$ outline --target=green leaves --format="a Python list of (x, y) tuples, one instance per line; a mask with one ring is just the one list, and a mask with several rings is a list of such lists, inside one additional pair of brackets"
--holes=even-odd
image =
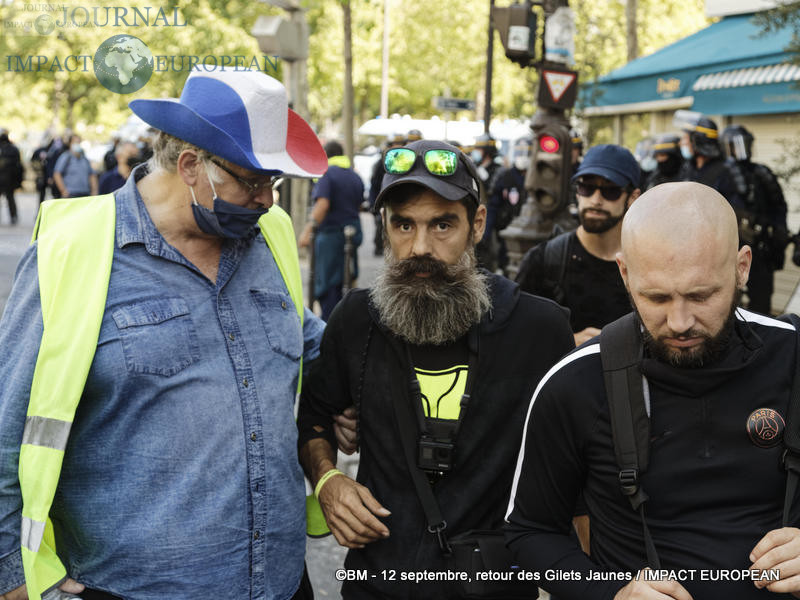
[[(163, 9), (170, 16), (176, 8), (184, 27), (148, 26), (58, 27), (48, 35), (0, 35), (0, 80), (6, 93), (0, 97), (3, 124), (16, 132), (45, 129), (54, 119), (60, 127), (86, 124), (85, 136), (105, 140), (130, 114), (126, 103), (137, 97), (178, 96), (188, 72), (188, 60), (181, 65), (181, 56), (209, 57), (234, 56), (261, 56), (258, 45), (249, 32), (259, 14), (287, 15), (284, 11), (254, 0), (126, 0), (113, 4), (143, 11)], [(449, 96), (477, 100), (477, 111), (456, 113), (450, 118), (482, 119), (485, 82), (489, 0), (465, 0), (433, 4), (416, 0), (387, 0), (390, 16), (389, 112), (428, 118), (438, 113), (431, 104), (434, 96)], [(178, 57), (160, 64), (145, 87), (132, 95), (115, 94), (98, 84), (89, 59), (88, 70), (24, 72), (9, 70), (8, 57), (51, 56), (92, 56), (104, 40), (119, 33), (139, 37), (155, 56)], [(320, 130), (341, 121), (344, 74), (342, 0), (301, 0), (310, 29), (309, 102), (312, 123)], [(618, 0), (572, 0), (570, 4), (576, 15), (576, 68), (584, 82), (625, 64), (625, 5)], [(351, 4), (353, 39), (353, 77), (356, 126), (379, 114), (384, 0), (346, 0)], [(638, 0), (638, 39), (641, 54), (647, 54), (706, 25), (702, 0)], [(534, 68), (522, 69), (507, 59), (495, 32), (492, 109), (495, 116), (525, 118), (535, 112), (537, 77)], [(0, 20), (15, 18), (30, 4), (0, 0)], [(82, 0), (69, 6), (109, 7), (103, 0)], [(269, 67), (266, 72), (281, 79), (283, 68), (278, 60), (278, 68)]]

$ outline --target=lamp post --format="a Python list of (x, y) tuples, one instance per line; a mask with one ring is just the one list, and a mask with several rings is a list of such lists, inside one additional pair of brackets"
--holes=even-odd
[(534, 139), (531, 148), (531, 160), (525, 177), (526, 199), (518, 215), (500, 235), (506, 240), (509, 259), (507, 276), (514, 276), (526, 251), (556, 233), (576, 228), (575, 223), (568, 210), (571, 170), (571, 140), (565, 111), (574, 105), (577, 87), (577, 73), (566, 68), (571, 61), (573, 53), (574, 20), (566, 0), (544, 0), (540, 2), (517, 2), (507, 7), (493, 9), (493, 15), (508, 57), (524, 67), (529, 66), (536, 53), (536, 22), (533, 5), (542, 6), (546, 18), (542, 46), (542, 60), (533, 64), (539, 73), (538, 108), (530, 123)]

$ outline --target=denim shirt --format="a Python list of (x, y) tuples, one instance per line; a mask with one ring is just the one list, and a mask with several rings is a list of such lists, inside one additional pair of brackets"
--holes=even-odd
[[(324, 323), (306, 309), (303, 327), (272, 255), (256, 227), (250, 239), (224, 242), (216, 284), (209, 280), (159, 235), (134, 184), (147, 172), (140, 166), (115, 195), (117, 215), (116, 238), (110, 282), (96, 353), (74, 421), (51, 514), (59, 554), (71, 577), (88, 586), (131, 600), (218, 598), (237, 600), (291, 598), (302, 576), (305, 545), (304, 479), (298, 461), (294, 405), (300, 359), (316, 359)], [(23, 584), (19, 534), (21, 504), (17, 471), (19, 449), (42, 328), (34, 243), (22, 259), (0, 328), (0, 594)]]

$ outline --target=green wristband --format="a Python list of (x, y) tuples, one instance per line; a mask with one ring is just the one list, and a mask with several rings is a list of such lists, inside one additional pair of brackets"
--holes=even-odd
[(337, 469), (333, 468), (325, 473), (319, 480), (316, 485), (314, 492), (315, 497), (318, 499), (320, 491), (325, 483), (332, 477), (336, 475), (344, 475), (344, 473)]

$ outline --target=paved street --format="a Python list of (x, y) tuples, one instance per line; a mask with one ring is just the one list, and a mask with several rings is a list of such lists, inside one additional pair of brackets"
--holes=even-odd
[(6, 202), (4, 196), (0, 203), (0, 312), (5, 305), (11, 286), (15, 269), (20, 258), (29, 244), (38, 208), (38, 200), (36, 195), (32, 193), (20, 193), (15, 196), (17, 202), (19, 217), (19, 223), (15, 226), (11, 226)]

